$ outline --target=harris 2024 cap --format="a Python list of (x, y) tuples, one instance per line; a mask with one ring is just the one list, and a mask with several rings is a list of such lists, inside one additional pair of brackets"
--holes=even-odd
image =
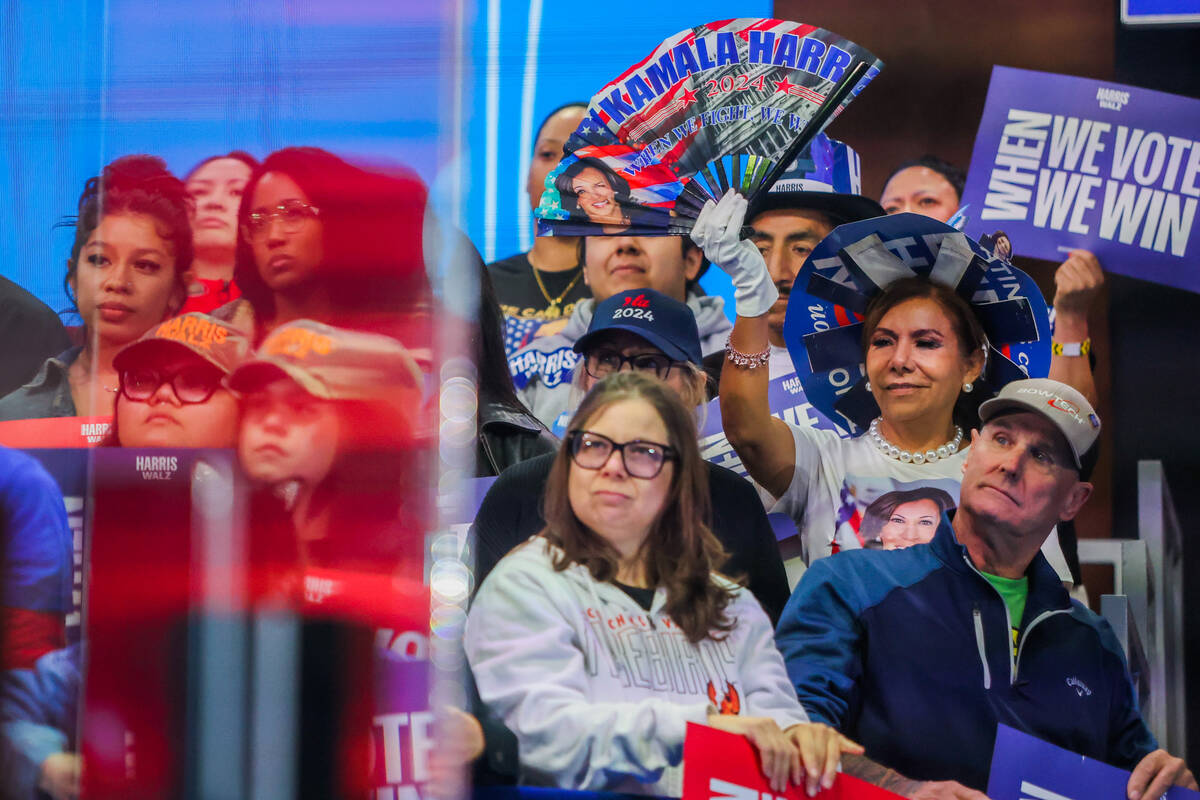
[(574, 351), (582, 354), (602, 331), (625, 330), (640, 337), (676, 361), (688, 361), (700, 367), (703, 358), (698, 328), (694, 313), (687, 305), (653, 289), (645, 288), (620, 292), (596, 304), (587, 332), (574, 345)]

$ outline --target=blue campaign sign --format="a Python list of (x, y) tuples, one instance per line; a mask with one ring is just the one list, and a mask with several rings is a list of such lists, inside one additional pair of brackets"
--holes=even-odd
[(1200, 22), (1200, 0), (1121, 0), (1121, 22), (1126, 25), (1171, 25), (1194, 24)]
[(1108, 270), (1200, 293), (1200, 270), (1195, 263), (1200, 241), (1194, 222), (1200, 200), (1200, 100), (1108, 82), (997, 66), (993, 73), (962, 200), (970, 209), (966, 233), (976, 236), (1004, 231), (1018, 254), (1059, 261), (1074, 248), (1094, 251)]
[[(768, 385), (768, 404), (772, 415), (794, 425), (833, 431), (844, 437), (848, 435), (814, 407), (806, 398), (801, 379), (794, 373), (773, 378)], [(744, 477), (748, 477), (748, 471), (724, 434), (719, 399), (714, 397), (707, 405), (700, 437), (700, 450), (703, 458), (733, 471)]]
[[(1030, 735), (1001, 724), (998, 728), (987, 793), (990, 800), (1125, 800), (1129, 772), (1055, 746)], [(1200, 793), (1174, 786), (1164, 795), (1169, 800), (1200, 800)]]

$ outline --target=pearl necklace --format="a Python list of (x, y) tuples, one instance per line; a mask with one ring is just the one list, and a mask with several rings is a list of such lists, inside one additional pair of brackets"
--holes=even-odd
[(869, 427), (869, 435), (876, 447), (883, 455), (901, 462), (917, 464), (932, 463), (949, 457), (957, 452), (963, 437), (963, 432), (960, 426), (955, 426), (956, 435), (953, 439), (935, 450), (914, 453), (901, 449), (887, 440), (879, 430), (879, 426), (882, 418), (877, 416), (871, 423)]

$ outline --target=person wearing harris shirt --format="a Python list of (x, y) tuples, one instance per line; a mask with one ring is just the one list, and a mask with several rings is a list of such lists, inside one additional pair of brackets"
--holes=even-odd
[[(538, 319), (561, 326), (571, 314), (576, 304), (591, 295), (585, 280), (576, 237), (535, 237), (531, 249), (491, 263), (487, 268), (496, 287), (497, 297), (505, 316), (523, 319)], [(586, 112), (587, 103), (571, 102), (557, 108), (548, 114), (537, 131), (526, 184), (530, 207), (536, 209), (544, 192), (546, 175), (562, 160), (566, 141), (578, 126)], [(558, 331), (545, 329), (544, 336)]]
[[(576, 391), (581, 398), (606, 376), (629, 370), (656, 377), (672, 388), (689, 408), (696, 409), (705, 402), (707, 377), (701, 366), (701, 344), (696, 322), (690, 307), (652, 289), (622, 291), (597, 304), (586, 333), (573, 345), (581, 357), (575, 380)], [(746, 575), (748, 588), (757, 597), (771, 619), (776, 620), (789, 592), (781, 558), (768, 522), (752, 486), (734, 472), (705, 461), (713, 513), (712, 530), (731, 557), (721, 568), (729, 575)], [(474, 526), (475, 576), (478, 585), (502, 556), (545, 526), (541, 500), (554, 457), (553, 453), (526, 460), (504, 471), (483, 499)]]
[(1160, 749), (1142, 719), (1120, 644), (1105, 621), (1069, 596), (1039, 549), (1056, 523), (1073, 518), (1089, 498), (1100, 423), (1089, 402), (1076, 390), (1048, 378), (1013, 381), (979, 409), (983, 427), (975, 432), (964, 466), (959, 507), (952, 520), (944, 515), (932, 542), (900, 550), (857, 550), (813, 563), (800, 581), (777, 628), (776, 639), (809, 717), (831, 724), (866, 747), (865, 757), (844, 756), (845, 770), (909, 797), (981, 798), (986, 787), (997, 722), (1007, 724), (1069, 750), (1134, 771), (1126, 789), (1130, 800), (1159, 796), (1172, 784), (1198, 788), (1184, 762)]
[(792, 374), (794, 369), (783, 339), (783, 326), (792, 285), (812, 250), (838, 225), (884, 215), (879, 204), (861, 194), (859, 157), (851, 147), (820, 133), (768, 192), (756, 199), (748, 213), (749, 226), (753, 231), (750, 238), (762, 254), (779, 296), (767, 313), (770, 348), (769, 374), (772, 379)]
[(585, 238), (583, 247), (584, 275), (594, 297), (579, 302), (561, 332), (535, 339), (510, 357), (509, 364), (520, 398), (536, 417), (553, 430), (562, 428), (572, 406), (571, 380), (579, 357), (574, 345), (588, 329), (596, 305), (620, 292), (633, 289), (652, 289), (687, 305), (694, 314), (704, 356), (720, 351), (731, 325), (725, 314), (723, 298), (699, 294), (695, 287), (705, 265), (702, 252), (686, 237), (599, 236)]

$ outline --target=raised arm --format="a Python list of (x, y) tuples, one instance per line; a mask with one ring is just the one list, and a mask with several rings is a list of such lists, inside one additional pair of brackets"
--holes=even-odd
[(1097, 402), (1097, 393), (1088, 354), (1067, 355), (1076, 352), (1074, 347), (1090, 340), (1088, 314), (1104, 283), (1103, 272), (1095, 255), (1085, 250), (1073, 250), (1055, 272), (1056, 292), (1053, 303), (1055, 311), (1055, 328), (1054, 341), (1065, 345), (1064, 353), (1052, 355), (1048, 377), (1071, 386), (1079, 391), (1095, 406)]
[(764, 260), (753, 242), (739, 239), (748, 203), (742, 196), (730, 190), (718, 203), (709, 202), (702, 211), (692, 231), (692, 238), (701, 247), (709, 261), (729, 275), (735, 288), (736, 318), (721, 376), (720, 401), (724, 432), (754, 479), (778, 499), (791, 483), (795, 462), (795, 447), (789, 427), (781, 420), (771, 416), (767, 396), (769, 372), (764, 354), (769, 352), (767, 313), (778, 296)]

